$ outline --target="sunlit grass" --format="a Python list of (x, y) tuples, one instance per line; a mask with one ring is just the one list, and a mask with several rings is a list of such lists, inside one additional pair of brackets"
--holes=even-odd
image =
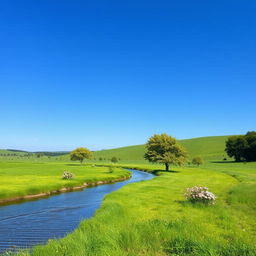
[[(74, 163), (44, 162), (40, 163), (28, 162), (12, 162), (0, 162), (0, 199), (3, 199), (21, 196), (56, 190), (65, 187), (70, 187), (82, 185), (85, 182), (92, 182), (106, 180), (110, 180), (130, 175), (128, 171), (118, 168), (117, 167), (113, 173), (109, 173), (107, 167), (84, 166)], [(63, 172), (68, 170), (75, 174), (75, 178), (70, 180), (63, 180), (62, 177)]]
[[(215, 164), (207, 163), (201, 168), (192, 167), (178, 168), (173, 168), (174, 172), (160, 172), (158, 176), (152, 180), (130, 184), (117, 191), (106, 196), (102, 206), (93, 218), (82, 222), (77, 230), (63, 239), (50, 241), (46, 246), (40, 246), (33, 249), (32, 254), (37, 256), (48, 255), (105, 255), (125, 255), (129, 256), (142, 255), (159, 255), (236, 256), (256, 256), (255, 240), (256, 236), (255, 227), (256, 223), (255, 214), (255, 181), (256, 163), (246, 165), (240, 164), (236, 165), (227, 163), (223, 164)], [(199, 203), (194, 204), (185, 200), (184, 195), (185, 188), (200, 185), (206, 186), (218, 197), (215, 205), (206, 205)], [(163, 168), (160, 166), (148, 165), (136, 166), (128, 165), (132, 167), (154, 170)], [(25, 252), (19, 255), (28, 255)], [(236, 170), (236, 176), (233, 175)]]

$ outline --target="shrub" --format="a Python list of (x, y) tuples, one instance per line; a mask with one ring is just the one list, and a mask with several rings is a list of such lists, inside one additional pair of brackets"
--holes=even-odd
[(66, 171), (65, 170), (62, 176), (62, 179), (73, 179), (74, 178), (74, 174), (70, 172)]
[(203, 187), (195, 186), (191, 188), (187, 188), (187, 190), (185, 194), (186, 199), (190, 200), (188, 201), (196, 202), (213, 203), (215, 202), (216, 198), (216, 196), (211, 192), (209, 192), (207, 187)]
[(195, 165), (197, 165), (198, 166), (203, 164), (203, 161), (201, 157), (194, 157), (192, 160), (192, 164)]
[(109, 170), (108, 168), (109, 173), (113, 173), (114, 172), (114, 168), (111, 166), (109, 166)]
[(113, 163), (117, 163), (118, 162), (118, 158), (114, 156), (114, 157), (111, 158), (111, 162)]

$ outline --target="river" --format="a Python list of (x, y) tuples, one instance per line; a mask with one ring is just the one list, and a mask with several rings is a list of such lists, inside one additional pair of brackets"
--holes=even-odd
[(154, 175), (142, 171), (130, 170), (132, 173), (132, 177), (128, 180), (110, 184), (101, 185), (84, 189), (83, 190), (55, 195), (45, 198), (4, 206), (0, 206), (0, 253), (7, 251), (15, 251), (19, 249), (29, 248), (38, 244), (45, 244), (49, 239), (62, 238), (77, 228), (82, 220), (92, 217), (101, 204), (105, 195), (117, 190), (130, 183), (152, 179)]

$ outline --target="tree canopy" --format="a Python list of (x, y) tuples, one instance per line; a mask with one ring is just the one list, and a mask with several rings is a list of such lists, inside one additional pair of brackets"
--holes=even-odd
[(247, 134), (238, 136), (230, 136), (226, 142), (226, 148), (225, 150), (230, 157), (234, 157), (237, 162), (244, 160), (247, 161), (256, 161), (256, 131), (251, 131), (253, 132), (247, 132)]
[(149, 138), (148, 142), (146, 144), (146, 152), (144, 156), (144, 158), (151, 162), (160, 163), (165, 164), (166, 170), (167, 172), (169, 169), (169, 164), (177, 165), (181, 165), (185, 163), (186, 162), (187, 154), (186, 150), (180, 145), (178, 143), (176, 139), (164, 133), (162, 134), (156, 134)]
[(114, 156), (111, 158), (111, 162), (113, 163), (117, 163), (118, 162), (118, 158)]
[(91, 159), (92, 157), (92, 152), (86, 148), (80, 147), (74, 150), (70, 153), (70, 159), (73, 161), (80, 161), (82, 165), (84, 159)]

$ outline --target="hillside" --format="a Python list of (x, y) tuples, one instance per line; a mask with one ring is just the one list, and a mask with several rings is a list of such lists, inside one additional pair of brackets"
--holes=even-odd
[[(187, 149), (190, 158), (197, 156), (201, 156), (204, 160), (209, 161), (214, 160), (218, 161), (223, 160), (224, 157), (227, 157), (225, 151), (225, 142), (229, 136), (212, 136), (208, 137), (202, 137), (182, 140), (178, 141)], [(93, 161), (98, 161), (101, 157), (105, 162), (115, 156), (120, 159), (121, 162), (126, 163), (146, 163), (143, 157), (145, 152), (145, 145), (136, 145), (132, 146), (122, 147), (118, 148), (105, 150), (95, 151)], [(32, 154), (34, 157), (37, 152), (30, 152), (7, 150), (0, 150), (0, 157), (21, 157), (29, 155), (27, 154)], [(65, 161), (69, 159), (68, 153), (64, 151), (62, 152), (39, 152), (44, 154), (46, 159), (49, 156), (54, 157), (58, 157), (58, 160), (62, 160)]]
[(5, 149), (7, 150), (3, 149), (0, 149), (0, 157), (2, 154), (2, 156), (6, 155), (7, 157), (7, 155), (12, 156), (21, 156), (29, 154), (32, 154), (26, 151), (19, 150)]
[[(202, 137), (182, 140), (178, 141), (187, 149), (190, 158), (196, 156), (200, 156), (206, 160), (222, 160), (226, 155), (224, 150), (225, 148), (225, 142), (229, 136), (212, 136), (208, 137)], [(121, 161), (128, 162), (144, 162), (143, 156), (145, 152), (145, 145), (138, 145), (134, 146), (131, 146), (99, 151), (94, 152), (94, 157), (97, 161), (100, 157), (107, 160), (114, 156), (121, 159)]]

